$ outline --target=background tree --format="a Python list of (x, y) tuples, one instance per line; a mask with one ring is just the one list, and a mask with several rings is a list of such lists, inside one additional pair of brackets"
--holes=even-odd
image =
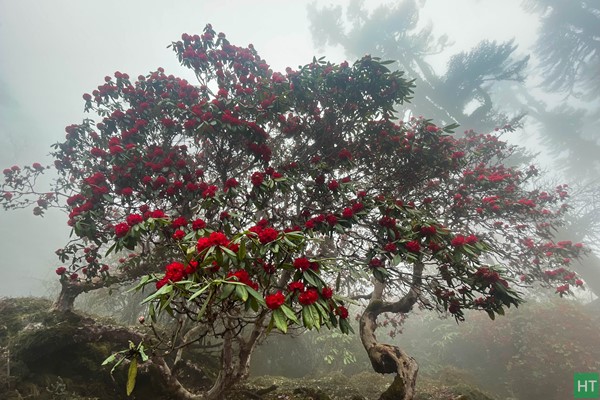
[[(402, 348), (380, 342), (375, 335), (380, 315), (408, 313), (416, 305), (448, 313), (463, 321), (466, 308), (486, 311), (491, 318), (521, 301), (516, 287), (540, 280), (562, 295), (583, 284), (569, 268), (572, 259), (578, 256), (583, 246), (568, 241), (554, 242), (552, 232), (561, 222), (568, 194), (562, 185), (545, 191), (536, 187), (536, 167), (508, 167), (503, 164), (517, 151), (495, 136), (466, 131), (460, 140), (450, 136), (452, 127), (441, 128), (422, 118), (397, 121), (394, 110), (412, 95), (413, 84), (378, 60), (367, 55), (351, 65), (337, 65), (318, 60), (285, 74), (273, 72), (252, 47), (236, 47), (208, 25), (202, 35), (185, 35), (172, 46), (182, 65), (194, 71), (200, 86), (157, 70), (134, 81), (119, 71), (83, 99), (94, 118), (67, 127), (65, 141), (55, 145), (55, 167), (59, 175), (50, 193), (36, 192), (34, 181), (45, 169), (42, 165), (5, 168), (2, 203), (7, 209), (31, 205), (30, 194), (36, 196), (34, 214), (54, 205), (65, 208), (75, 237), (57, 254), (69, 266), (57, 269), (63, 287), (56, 309), (70, 311), (77, 294), (119, 281), (141, 279), (138, 288), (154, 287), (147, 299), (151, 319), (164, 312), (193, 322), (192, 334), (168, 341), (131, 332), (135, 344), (123, 353), (135, 372), (138, 362), (151, 363), (177, 398), (220, 398), (228, 387), (247, 376), (249, 361), (255, 347), (273, 328), (286, 332), (289, 326), (338, 328), (349, 333), (347, 302), (354, 295), (368, 300), (360, 319), (360, 338), (376, 372), (397, 374), (395, 382), (381, 398), (413, 399), (418, 365)], [(205, 336), (221, 341), (221, 371), (211, 389), (194, 396), (175, 376), (166, 356)], [(102, 258), (109, 252), (132, 254), (119, 267), (109, 267)], [(88, 327), (89, 336), (125, 332), (96, 324)], [(149, 358), (144, 350), (150, 345), (154, 350)], [(116, 356), (107, 361), (123, 361)]]
[(308, 6), (309, 17), (314, 40), (317, 45), (341, 45), (348, 56), (353, 58), (368, 54), (397, 61), (397, 69), (406, 72), (408, 77), (415, 80), (419, 89), (411, 100), (412, 105), (407, 108), (415, 115), (426, 115), (444, 124), (456, 123), (476, 130), (487, 131), (506, 123), (513, 118), (504, 114), (494, 106), (491, 95), (492, 90), (496, 83), (504, 81), (522, 82), (529, 57), (516, 59), (514, 53), (517, 47), (513, 42), (500, 43), (484, 40), (473, 49), (455, 54), (450, 61), (445, 75), (438, 74), (428, 62), (427, 57), (444, 51), (450, 43), (446, 35), (435, 38), (431, 23), (419, 29), (419, 7), (416, 1), (408, 0), (393, 6), (382, 5), (370, 12), (365, 7), (363, 1), (352, 1), (345, 11), (339, 6), (331, 6), (318, 9), (314, 6)]

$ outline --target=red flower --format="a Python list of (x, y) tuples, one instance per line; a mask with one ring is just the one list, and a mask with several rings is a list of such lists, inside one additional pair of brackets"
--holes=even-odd
[(328, 186), (329, 190), (334, 191), (336, 191), (339, 187), (339, 183), (335, 180), (333, 180), (329, 182)]
[(164, 278), (156, 282), (156, 288), (159, 289), (169, 282), (176, 282), (182, 280), (185, 276), (185, 266), (181, 263), (177, 262), (173, 262), (165, 267), (166, 272)]
[(229, 239), (226, 236), (226, 235), (220, 232), (212, 232), (209, 236), (209, 240), (213, 246), (225, 246), (229, 243)]
[(238, 181), (234, 178), (230, 178), (226, 180), (224, 187), (224, 191), (227, 192), (230, 188), (234, 188), (238, 186), (239, 185)]
[(466, 242), (465, 237), (462, 235), (457, 235), (456, 237), (452, 239), (451, 244), (452, 246), (457, 247), (463, 246)]
[(181, 230), (177, 230), (172, 234), (173, 239), (178, 240), (180, 240), (184, 238), (185, 236), (185, 232)]
[(114, 228), (115, 234), (117, 238), (121, 238), (125, 236), (126, 236), (129, 231), (130, 228), (128, 224), (126, 223), (118, 223)]
[(156, 219), (162, 218), (166, 218), (166, 217), (165, 213), (161, 210), (155, 210), (150, 213), (150, 217)]
[(393, 252), (397, 251), (397, 247), (395, 243), (388, 243), (384, 246), (384, 250), (387, 252)]
[(58, 267), (55, 271), (57, 275), (61, 275), (65, 274), (67, 269), (65, 268), (67, 267), (62, 266), (60, 267)]
[(131, 214), (126, 217), (126, 221), (129, 226), (133, 226), (135, 225), (143, 222), (143, 218), (141, 215), (137, 214)]
[(197, 240), (197, 252), (200, 253), (213, 245), (211, 243), (209, 239), (209, 238), (204, 237)]
[(204, 229), (206, 226), (206, 222), (201, 219), (197, 219), (193, 221), (192, 222), (192, 228), (193, 230), (197, 230)]
[(296, 258), (293, 263), (294, 268), (304, 271), (308, 270), (310, 267), (310, 261), (306, 258), (304, 257), (300, 257), (302, 258)]
[(313, 304), (318, 300), (319, 296), (317, 289), (313, 288), (311, 288), (306, 291), (302, 293), (298, 296), (298, 300), (300, 304), (305, 305), (309, 305)]
[(435, 234), (436, 234), (437, 231), (435, 226), (422, 226), (420, 230), (421, 235), (426, 236), (431, 236)]
[(344, 148), (338, 154), (338, 158), (343, 161), (350, 161), (352, 158), (352, 154), (348, 149)]
[(261, 243), (264, 244), (271, 242), (277, 239), (279, 232), (276, 230), (272, 228), (265, 228), (258, 233), (258, 236)]
[(333, 291), (332, 289), (328, 287), (324, 287), (322, 290), (321, 294), (324, 299), (331, 299), (333, 295)]
[(347, 319), (349, 314), (347, 308), (346, 308), (343, 306), (339, 306), (336, 310), (336, 314), (342, 319)]
[(304, 283), (300, 281), (296, 281), (289, 284), (288, 285), (288, 291), (292, 292), (296, 291), (303, 292), (305, 288)]
[(277, 291), (275, 294), (271, 294), (266, 296), (265, 298), (265, 302), (268, 308), (272, 310), (278, 309), (282, 305), (283, 305), (285, 301), (285, 297), (281, 291)]
[(202, 194), (203, 198), (210, 198), (214, 197), (218, 189), (217, 186), (213, 185), (210, 185), (204, 190)]
[(256, 172), (251, 175), (251, 183), (256, 187), (260, 186), (263, 183), (264, 179), (264, 174), (259, 172)]
[(421, 249), (420, 244), (418, 241), (410, 241), (405, 244), (406, 249), (411, 252), (416, 253), (420, 252)]
[(353, 217), (354, 213), (354, 212), (351, 207), (347, 207), (343, 209), (342, 213), (342, 217), (348, 219)]
[(563, 294), (568, 292), (570, 288), (570, 286), (567, 282), (566, 284), (559, 286), (556, 289), (556, 293)]
[(174, 219), (171, 224), (174, 229), (178, 229), (179, 228), (184, 227), (188, 224), (187, 220), (183, 217), (179, 217), (175, 219)]
[(369, 267), (374, 268), (382, 267), (383, 266), (383, 262), (380, 259), (376, 258), (372, 258), (369, 263)]
[(465, 238), (465, 243), (471, 245), (472, 245), (478, 242), (478, 238), (474, 235), (469, 235), (469, 236)]
[(338, 222), (338, 220), (336, 216), (332, 214), (328, 214), (326, 218), (327, 223), (331, 226), (335, 226)]

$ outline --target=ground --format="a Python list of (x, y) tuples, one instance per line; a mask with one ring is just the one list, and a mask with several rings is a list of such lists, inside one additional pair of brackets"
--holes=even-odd
[[(134, 393), (129, 398), (125, 394), (124, 370), (117, 370), (114, 380), (110, 375), (110, 369), (99, 365), (112, 352), (114, 346), (98, 341), (94, 343), (73, 345), (70, 340), (79, 322), (88, 321), (90, 317), (76, 314), (63, 315), (49, 312), (50, 304), (48, 300), (34, 298), (0, 299), (0, 398), (8, 400), (36, 399), (45, 400), (67, 400), (168, 399), (169, 395), (163, 394), (150, 377), (140, 372)], [(352, 376), (335, 373), (313, 378), (289, 378), (278, 376), (259, 376), (251, 378), (228, 394), (225, 400), (245, 400), (250, 399), (273, 400), (376, 400), (393, 378), (366, 371)], [(474, 387), (458, 381), (438, 378), (421, 377), (417, 387), (417, 400), (495, 400)]]

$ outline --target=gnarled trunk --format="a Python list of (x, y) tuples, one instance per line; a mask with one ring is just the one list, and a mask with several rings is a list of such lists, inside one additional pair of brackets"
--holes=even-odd
[(422, 272), (424, 267), (422, 263), (416, 263), (414, 269), (413, 286), (403, 298), (395, 302), (386, 302), (382, 300), (385, 284), (376, 280), (374, 284), (374, 290), (371, 296), (369, 304), (361, 316), (359, 328), (361, 341), (368, 355), (374, 370), (379, 373), (388, 374), (397, 374), (391, 386), (380, 396), (379, 400), (412, 400), (415, 395), (415, 389), (418, 370), (418, 365), (415, 359), (396, 346), (378, 342), (375, 333), (377, 326), (377, 319), (379, 315), (386, 312), (395, 313), (406, 313), (410, 311), (418, 298)]
[(74, 302), (77, 296), (84, 291), (82, 285), (72, 284), (66, 281), (61, 281), (61, 291), (58, 297), (53, 304), (52, 310), (62, 312), (69, 312), (73, 311), (74, 306)]
[(376, 372), (384, 374), (396, 374), (395, 380), (389, 388), (380, 396), (380, 400), (411, 400), (414, 398), (416, 381), (418, 370), (418, 365), (416, 361), (405, 352), (396, 346), (387, 344), (378, 343), (375, 335), (376, 323), (378, 313), (367, 309), (361, 318), (360, 323), (360, 336), (373, 368)]

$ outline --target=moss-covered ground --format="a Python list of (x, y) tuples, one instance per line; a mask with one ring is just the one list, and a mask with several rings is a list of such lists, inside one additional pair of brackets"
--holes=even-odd
[[(75, 334), (80, 323), (89, 321), (89, 317), (73, 314), (58, 314), (49, 311), (51, 303), (47, 300), (32, 298), (0, 299), (0, 399), (13, 400), (31, 399), (68, 400), (169, 399), (168, 394), (161, 393), (161, 389), (149, 375), (140, 372), (134, 393), (129, 398), (125, 394), (125, 370), (117, 370), (114, 380), (110, 375), (110, 368), (100, 366), (102, 362), (114, 350), (114, 345), (103, 342), (101, 338), (92, 343), (74, 344), (70, 338)], [(224, 400), (260, 399), (265, 400), (364, 400), (377, 399), (392, 381), (392, 377), (368, 372), (364, 372), (350, 376), (335, 373), (309, 378), (290, 378), (278, 376), (261, 376), (253, 377), (230, 392)], [(417, 400), (494, 400), (478, 389), (459, 379), (420, 377), (417, 388)]]

